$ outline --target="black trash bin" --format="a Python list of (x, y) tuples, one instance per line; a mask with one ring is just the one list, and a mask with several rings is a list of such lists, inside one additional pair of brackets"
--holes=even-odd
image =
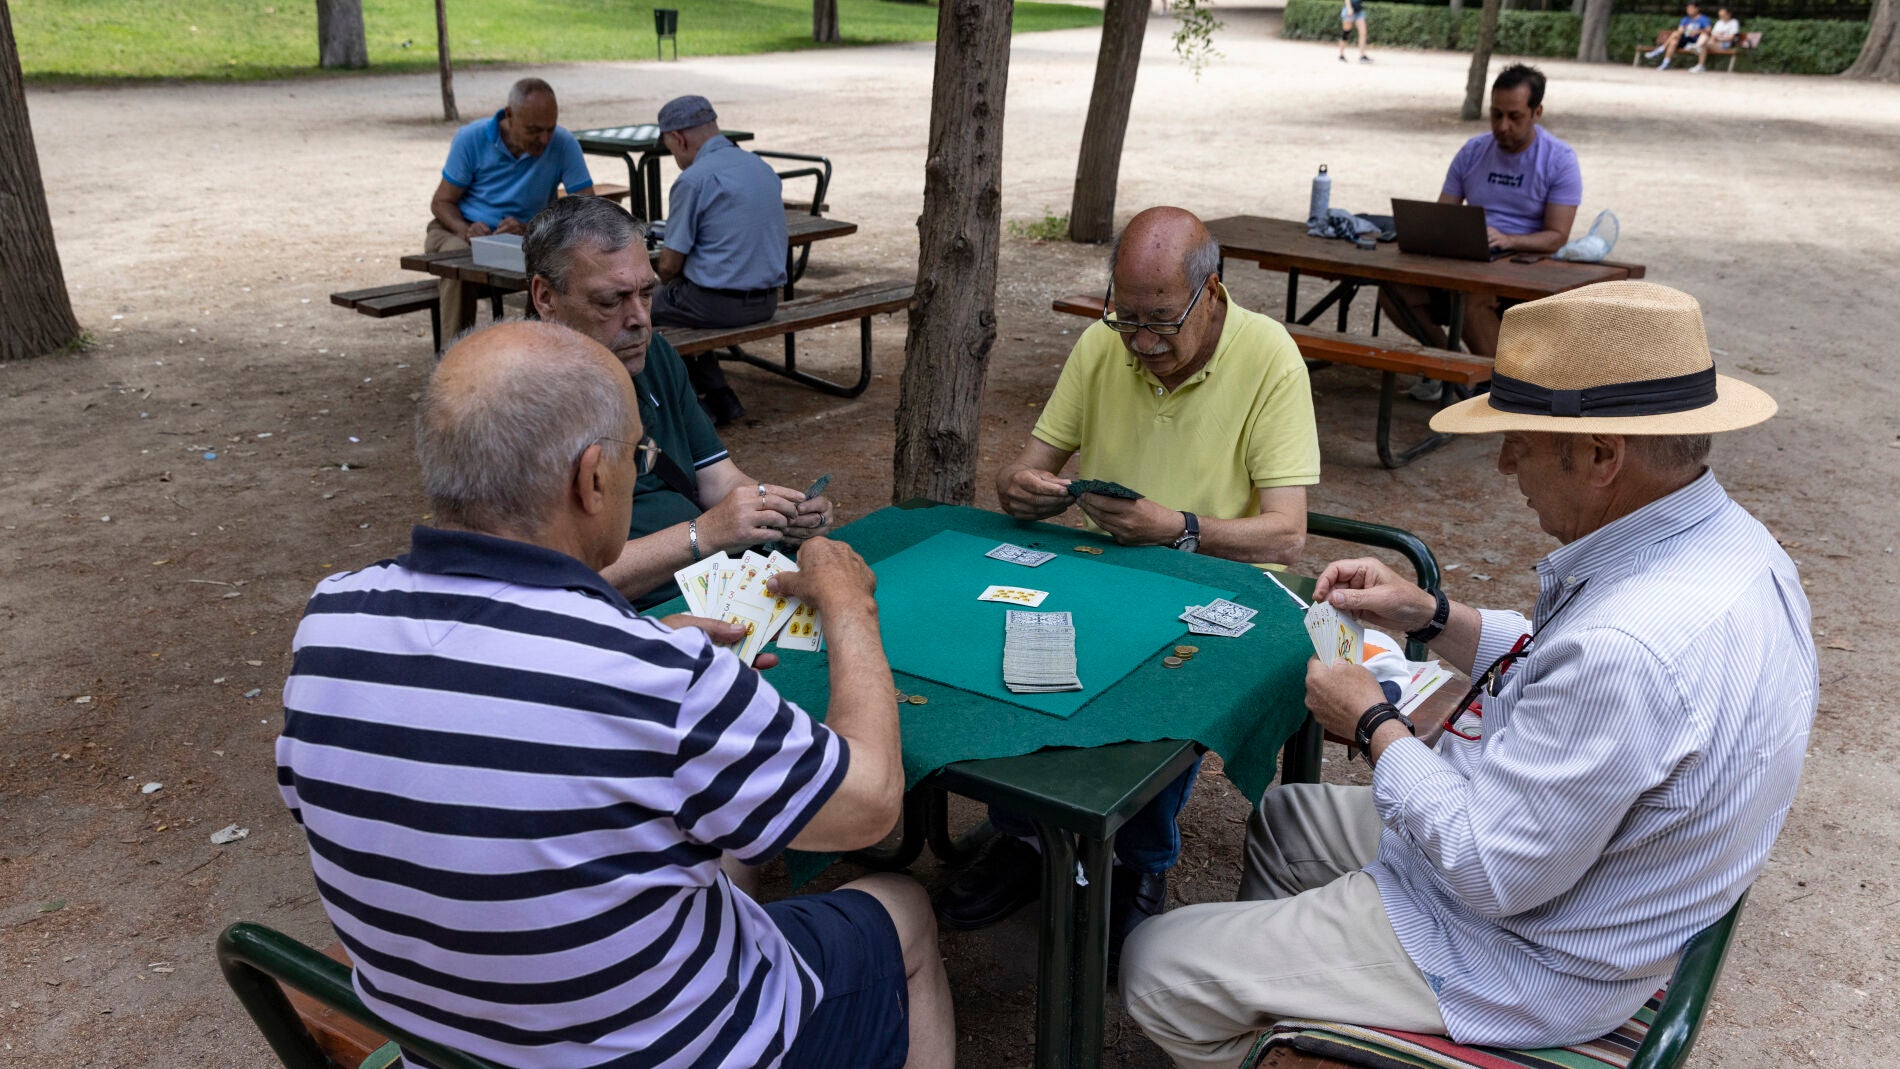
[(677, 59), (677, 30), (679, 13), (677, 9), (655, 8), (653, 12), (656, 31), (656, 59), (664, 59), (663, 45), (666, 40), (672, 39), (674, 59)]

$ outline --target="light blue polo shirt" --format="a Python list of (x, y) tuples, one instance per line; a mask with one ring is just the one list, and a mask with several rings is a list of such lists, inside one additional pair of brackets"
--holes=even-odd
[(681, 172), (671, 188), (664, 246), (687, 257), (683, 272), (688, 280), (704, 288), (749, 291), (779, 287), (785, 284), (788, 237), (780, 178), (764, 160), (735, 146), (725, 135), (715, 135), (702, 145), (692, 165)]
[(498, 127), (505, 108), (486, 119), (467, 124), (455, 134), (441, 178), (465, 191), (458, 207), (466, 220), (493, 227), (509, 216), (525, 224), (552, 201), (557, 185), (564, 185), (570, 194), (589, 189), (594, 185), (577, 142), (568, 130), (557, 125), (546, 149), (538, 156), (515, 155), (504, 144)]

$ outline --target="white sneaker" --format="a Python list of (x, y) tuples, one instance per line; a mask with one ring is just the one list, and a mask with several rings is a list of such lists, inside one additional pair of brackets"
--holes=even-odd
[(1666, 46), (1659, 46), (1643, 54), (1647, 58), (1653, 59), (1661, 55), (1665, 50)]
[(1659, 65), (1657, 69), (1659, 71), (1669, 69), (1672, 61), (1669, 59), (1664, 59)]
[(1423, 402), (1434, 403), (1439, 401), (1443, 396), (1444, 382), (1421, 377), (1407, 392), (1409, 398)]
[(1703, 64), (1698, 63), (1698, 64), (1689, 69), (1691, 73), (1699, 73), (1704, 72), (1705, 68)]

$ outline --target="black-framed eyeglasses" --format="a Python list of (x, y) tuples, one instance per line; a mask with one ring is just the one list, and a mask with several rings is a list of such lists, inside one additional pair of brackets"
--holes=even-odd
[(660, 445), (650, 436), (644, 437), (637, 443), (603, 436), (595, 441), (611, 442), (631, 447), (635, 450), (636, 471), (637, 475), (645, 475), (654, 471), (658, 459), (662, 452)]
[(1205, 281), (1195, 293), (1185, 311), (1176, 320), (1149, 323), (1114, 318), (1112, 297), (1114, 284), (1111, 279), (1104, 300), (1104, 306), (1101, 319), (1111, 330), (1124, 335), (1132, 335), (1144, 329), (1157, 336), (1165, 336), (1177, 334), (1198, 303), (1199, 298), (1207, 289)]

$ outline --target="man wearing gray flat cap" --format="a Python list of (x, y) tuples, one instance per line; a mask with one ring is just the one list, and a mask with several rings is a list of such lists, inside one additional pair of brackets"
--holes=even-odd
[[(669, 193), (670, 208), (656, 269), (663, 283), (652, 299), (653, 326), (714, 327), (742, 326), (767, 320), (776, 312), (780, 288), (785, 284), (788, 237), (780, 180), (769, 164), (740, 148), (719, 132), (715, 110), (705, 97), (687, 94), (662, 106), (658, 118), (662, 142), (682, 168)], [(715, 424), (723, 425), (743, 416), (743, 407), (722, 374), (716, 353), (686, 358), (694, 389)]]

